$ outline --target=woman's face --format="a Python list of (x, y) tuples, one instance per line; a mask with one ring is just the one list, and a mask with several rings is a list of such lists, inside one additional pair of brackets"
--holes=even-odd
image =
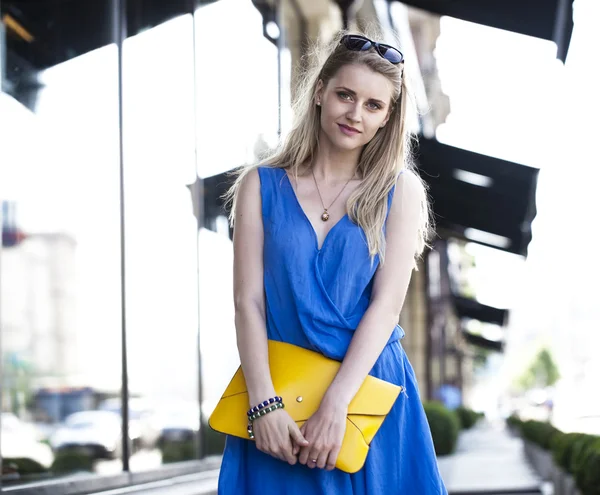
[(393, 86), (390, 80), (382, 75), (361, 64), (344, 65), (324, 88), (320, 80), (317, 95), (317, 100), (320, 104), (321, 110), (321, 126), (322, 130), (334, 146), (344, 150), (351, 150), (365, 146), (388, 121), (393, 90)]

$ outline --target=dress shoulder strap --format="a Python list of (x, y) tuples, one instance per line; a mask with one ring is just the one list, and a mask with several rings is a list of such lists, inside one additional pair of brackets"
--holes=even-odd
[(284, 178), (285, 170), (276, 167), (264, 166), (257, 167), (261, 185), (261, 196), (263, 217), (268, 217), (270, 213), (275, 207), (277, 202), (279, 202), (281, 198), (281, 191), (282, 183)]

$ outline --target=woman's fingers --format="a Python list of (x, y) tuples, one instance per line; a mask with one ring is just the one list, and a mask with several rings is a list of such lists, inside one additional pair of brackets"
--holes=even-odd
[(310, 447), (303, 447), (305, 448), (301, 448), (300, 453), (298, 457), (298, 461), (302, 464), (307, 465), (308, 463), (309, 456), (310, 452)]
[(310, 450), (308, 457), (308, 461), (307, 466), (312, 469), (316, 467), (318, 467), (318, 463), (319, 463), (323, 454), (321, 453), (317, 450), (313, 448), (313, 449)]
[(336, 461), (337, 463), (337, 458), (341, 449), (341, 446), (337, 446), (332, 449), (329, 453), (328, 457), (327, 458), (325, 469), (329, 471), (335, 469)]
[(256, 445), (259, 450), (270, 455), (275, 458), (293, 465), (297, 463), (297, 455), (296, 442), (298, 442), (302, 445), (308, 444), (295, 423), (286, 411), (275, 411), (254, 421), (254, 430)]

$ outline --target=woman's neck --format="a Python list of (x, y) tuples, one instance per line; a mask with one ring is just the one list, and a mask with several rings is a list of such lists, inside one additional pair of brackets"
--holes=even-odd
[(312, 165), (316, 177), (327, 183), (348, 180), (355, 175), (361, 150), (359, 149), (348, 151), (336, 149), (322, 142), (314, 158)]

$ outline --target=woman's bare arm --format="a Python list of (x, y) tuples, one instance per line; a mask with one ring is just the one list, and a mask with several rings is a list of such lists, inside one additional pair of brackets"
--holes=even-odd
[(276, 395), (270, 374), (268, 358), (263, 272), (263, 229), (259, 171), (255, 168), (244, 178), (239, 190), (236, 206), (233, 241), (234, 251), (234, 291), (235, 321), (239, 354), (248, 390), (250, 403), (254, 405)]
[(414, 262), (414, 255), (417, 244), (421, 211), (420, 207), (424, 192), (421, 184), (416, 176), (411, 173), (404, 173), (399, 177), (386, 226), (386, 248), (385, 263), (381, 265), (376, 274), (370, 304), (355, 333), (339, 371), (328, 391), (327, 396), (347, 406), (350, 402), (371, 370), (388, 341), (393, 329), (397, 323), (403, 305), (410, 280)]
[[(264, 242), (259, 170), (253, 169), (245, 178), (241, 184), (237, 201), (234, 228), (234, 285), (235, 319), (239, 354), (248, 390), (250, 405), (253, 406), (276, 395), (270, 373), (268, 358), (268, 344), (265, 314), (263, 247)], [(292, 465), (297, 462), (296, 453), (303, 447), (308, 445), (295, 422), (285, 410), (279, 409), (255, 420), (253, 424), (256, 446), (259, 450), (288, 463)]]

